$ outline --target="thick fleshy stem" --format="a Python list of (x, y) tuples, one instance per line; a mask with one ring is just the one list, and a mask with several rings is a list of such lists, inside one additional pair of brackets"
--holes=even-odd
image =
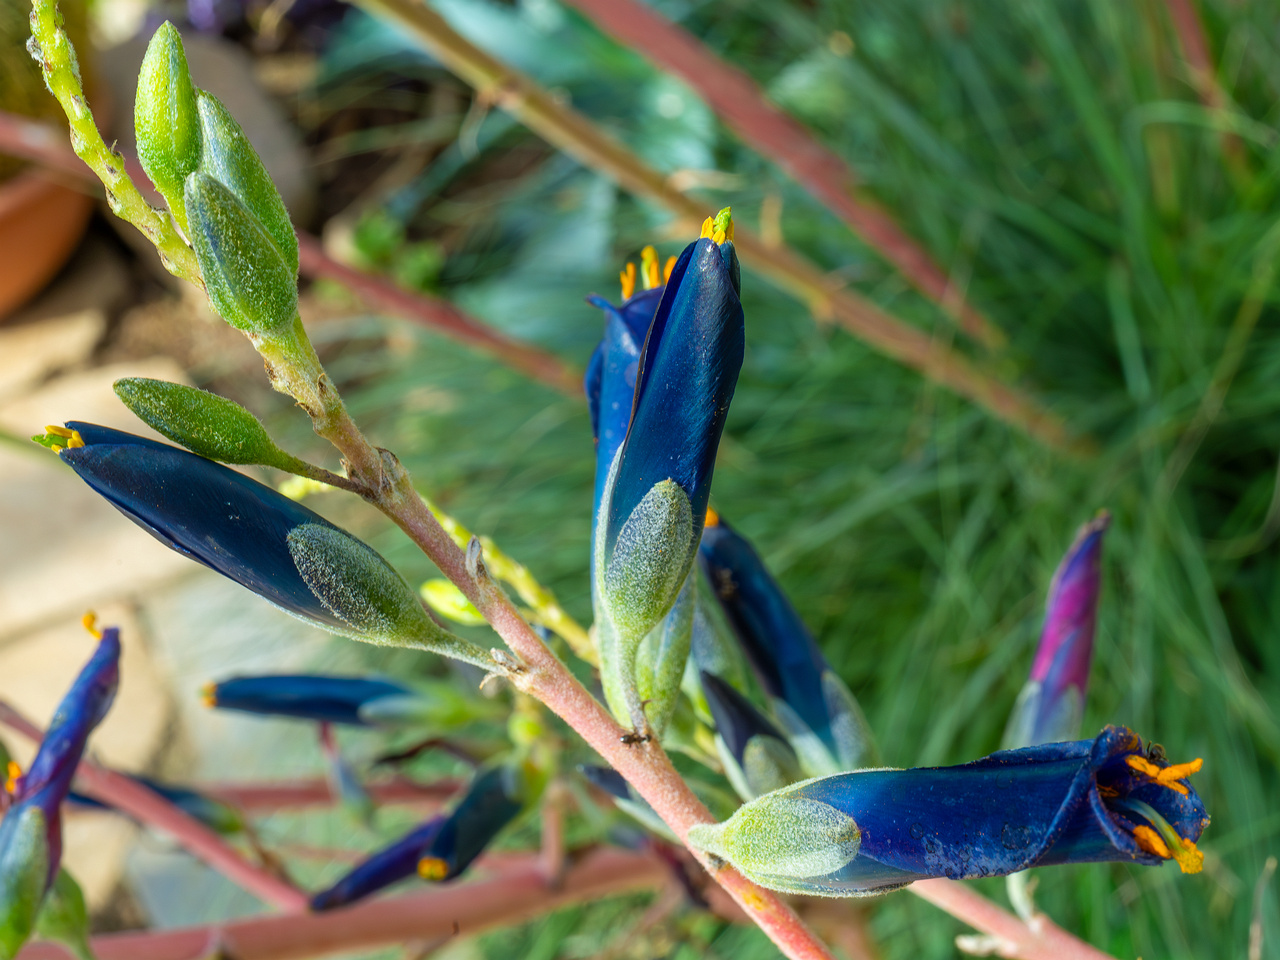
[(104, 142), (87, 103), (74, 50), (64, 29), (56, 0), (32, 0), (30, 51), (41, 67), (47, 87), (61, 105), (69, 120), (73, 150), (97, 175), (106, 188), (106, 197), (113, 213), (137, 227), (156, 247), (163, 264), (172, 274), (203, 287), (202, 275), (193, 252), (182, 237), (169, 214), (151, 207), (128, 174), (123, 156)]
[[(205, 825), (136, 780), (83, 759), (77, 768), (76, 783), (85, 793), (149, 826), (169, 834), (185, 849), (251, 893), (287, 912), (300, 913), (307, 909), (308, 899), (305, 894), (275, 875), (249, 861)], [(0, 723), (37, 742), (43, 739), (43, 731), (7, 703), (0, 701)]]
[[(252, 917), (223, 924), (173, 930), (115, 933), (94, 937), (91, 944), (98, 960), (194, 960), (216, 956), (241, 960), (295, 960), (372, 952), (408, 942), (435, 942), (461, 935), (470, 936), (498, 927), (519, 923), (564, 907), (633, 892), (666, 888), (671, 881), (665, 865), (654, 855), (604, 848), (587, 853), (566, 872), (563, 884), (555, 889), (546, 883), (537, 854), (510, 859), (494, 877), (472, 882), (433, 886), (424, 891), (394, 898), (370, 900), (345, 909), (312, 915)], [(27, 945), (18, 960), (68, 960), (69, 955), (58, 945), (40, 943)]]

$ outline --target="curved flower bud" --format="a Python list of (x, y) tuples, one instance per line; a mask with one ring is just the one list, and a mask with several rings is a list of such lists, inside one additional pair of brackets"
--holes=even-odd
[(233, 327), (256, 336), (279, 336), (291, 333), (297, 314), (296, 258), (292, 269), (262, 222), (226, 185), (200, 169), (187, 178), (184, 194), (190, 237), (210, 301), (217, 313)]
[(146, 174), (167, 202), (175, 220), (185, 233), (188, 227), (184, 197), (184, 184), (187, 177), (198, 168), (201, 160), (201, 128), (196, 101), (196, 90), (191, 80), (181, 37), (171, 22), (165, 21), (152, 36), (140, 67), (134, 110), (134, 126), (139, 160)]
[(1008, 748), (1073, 739), (1079, 734), (1093, 646), (1101, 574), (1100, 565), (1104, 537), (1111, 519), (1105, 510), (1093, 520), (1083, 525), (1056, 571), (1049, 587), (1043, 630), (1029, 680), (1021, 692), (1010, 717), (1003, 743)]
[(874, 740), (854, 696), (831, 668), (804, 623), (749, 542), (713, 512), (702, 534), (699, 561), (727, 618), (805, 767), (811, 774), (824, 774), (864, 766), (875, 760)]
[(700, 674), (702, 687), (716, 727), (716, 742), (728, 779), (745, 801), (792, 784), (802, 777), (796, 753), (778, 728), (745, 697), (724, 680), (705, 671)]
[(1107, 727), (1093, 740), (1002, 751), (960, 767), (866, 770), (805, 781), (747, 803), (725, 823), (693, 828), (689, 839), (699, 847), (729, 861), (756, 882), (775, 889), (832, 896), (850, 896), (887, 891), (917, 880), (934, 877), (963, 878), (1002, 875), (1040, 865), (1114, 861), (1154, 865), (1173, 858), (1185, 872), (1198, 872), (1204, 856), (1194, 847), (1208, 821), (1203, 804), (1185, 778), (1200, 769), (1200, 762), (1170, 766), (1155, 752), (1145, 754), (1140, 738), (1125, 727)]
[(60, 455), (79, 476), (124, 514), (165, 545), (238, 582), (289, 613), (338, 633), (368, 642), (421, 648), (490, 668), (493, 662), (480, 648), (443, 630), (425, 613), (412, 590), (379, 554), (363, 543), (300, 504), (228, 468), (178, 448), (105, 427), (76, 422), (52, 432), (71, 435), (60, 444)]
[(103, 720), (113, 701), (118, 686), (120, 646), (117, 628), (103, 630), (96, 649), (60, 703), (28, 772), (13, 782), (12, 803), (0, 824), (0, 957), (13, 957), (34, 928), (40, 907), (58, 875), (62, 850), (61, 808), (92, 730)]
[(440, 830), (446, 819), (443, 815), (438, 815), (425, 822), (398, 840), (368, 857), (327, 889), (314, 895), (309, 903), (312, 911), (321, 912), (352, 904), (395, 883), (415, 875), (424, 850)]
[(320, 675), (263, 675), (235, 678), (208, 685), (202, 690), (202, 698), (208, 707), (271, 716), (290, 717), (322, 723), (334, 723), (363, 726), (371, 725), (368, 711), (386, 699), (417, 698), (412, 688), (385, 679)]
[(324, 911), (347, 905), (415, 874), (426, 880), (437, 882), (452, 880), (461, 874), (501, 831), (538, 797), (531, 778), (516, 764), (504, 764), (487, 769), (477, 775), (461, 800), (450, 814), (433, 818), (366, 860), (328, 889), (317, 894), (311, 900), (311, 910)]
[[(672, 269), (639, 356), (633, 401), (626, 435), (608, 467), (594, 521), (593, 566), (597, 620), (608, 618), (612, 628), (612, 641), (601, 644), (602, 670), (617, 675), (612, 685), (626, 692), (626, 711), (613, 708), (642, 731), (650, 728), (635, 686), (635, 657), (638, 646), (669, 612), (688, 577), (705, 517), (716, 452), (743, 358), (744, 328), (728, 211), (722, 211), (723, 230), (704, 230), (704, 237), (686, 248)], [(611, 403), (606, 411), (606, 381), (625, 397), (625, 369), (620, 384), (602, 369), (597, 429), (615, 429)], [(615, 324), (614, 332), (621, 336), (623, 324)]]
[[(223, 834), (236, 834), (244, 829), (245, 824), (240, 812), (230, 805), (192, 789), (161, 782), (149, 777), (137, 775), (125, 775), (146, 787), (214, 831)], [(114, 807), (100, 800), (73, 791), (68, 794), (68, 801), (78, 806), (90, 809), (116, 811)]]

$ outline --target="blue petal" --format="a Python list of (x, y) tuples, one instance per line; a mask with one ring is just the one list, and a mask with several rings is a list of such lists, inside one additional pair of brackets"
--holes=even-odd
[[(597, 295), (588, 296), (587, 301), (606, 313), (606, 335), (590, 357), (584, 379), (584, 387), (590, 412), (593, 437), (600, 437), (600, 397), (607, 383), (614, 394), (620, 392), (615, 381), (610, 380), (639, 360), (640, 350), (662, 296), (663, 286), (638, 293), (617, 307)], [(636, 371), (632, 368), (621, 412), (621, 427), (618, 444), (625, 433), (631, 410)], [(621, 328), (610, 337), (609, 325), (617, 323)], [(605, 460), (605, 471), (612, 460), (612, 452)], [(612, 410), (612, 401), (605, 409)]]
[(835, 749), (821, 676), (831, 668), (798, 614), (748, 541), (720, 519), (715, 526), (707, 526), (702, 533), (699, 557), (709, 581), (747, 655), (768, 694), (784, 701), (831, 749)]
[(771, 736), (786, 744), (786, 736), (744, 696), (721, 678), (701, 670), (700, 677), (703, 691), (715, 722), (716, 732), (720, 734), (733, 757), (741, 764), (748, 741), (754, 736), (760, 735)]
[(787, 790), (786, 796), (822, 801), (851, 816), (861, 830), (861, 845), (855, 858), (835, 873), (803, 881), (806, 888), (836, 893), (877, 890), (928, 877), (964, 878), (1007, 874), (1038, 865), (1106, 861), (1158, 864), (1163, 860), (1141, 850), (1133, 839), (1133, 828), (1143, 822), (1116, 809), (1117, 798), (1143, 799), (1163, 815), (1184, 838), (1197, 841), (1207, 821), (1203, 805), (1192, 789), (1185, 796), (1132, 770), (1125, 758), (1141, 754), (1141, 740), (1126, 728), (1108, 727), (1096, 739), (1003, 751), (957, 767), (862, 771), (817, 779)]
[(314, 895), (309, 904), (313, 911), (320, 912), (351, 904), (401, 880), (416, 875), (418, 863), (427, 847), (439, 832), (445, 821), (444, 816), (435, 816), (387, 847), (373, 854), (327, 889)]
[(341, 629), (348, 627), (325, 607), (301, 578), (287, 545), (288, 532), (301, 523), (334, 526), (314, 512), (238, 472), (178, 448), (100, 426), (75, 422), (67, 425), (79, 432), (86, 446), (62, 450), (61, 456), (77, 474), (125, 515), (170, 548), (196, 560), (252, 590), (288, 612)]
[(360, 715), (361, 708), (370, 702), (386, 697), (413, 696), (413, 691), (399, 684), (381, 679), (316, 675), (270, 675), (234, 678), (211, 686), (208, 691), (213, 707), (259, 714), (293, 717), (320, 722), (369, 725)]
[(707, 506), (716, 452), (743, 359), (745, 333), (742, 307), (726, 259), (733, 260), (731, 244), (722, 248), (707, 238), (687, 246), (674, 267), (642, 349), (632, 414), (613, 485), (604, 537), (605, 557), (611, 555), (621, 529), (637, 505), (655, 484), (670, 478), (682, 488), (692, 504), (695, 536), (700, 530)]
[(421, 859), (432, 858), (443, 861), (447, 866), (447, 872), (440, 880), (449, 880), (461, 874), (488, 845), (503, 828), (513, 821), (525, 806), (518, 774), (512, 767), (498, 766), (480, 773), (473, 782), (463, 799), (421, 853)]

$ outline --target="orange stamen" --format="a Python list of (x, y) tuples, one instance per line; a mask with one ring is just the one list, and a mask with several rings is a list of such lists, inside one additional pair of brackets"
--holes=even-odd
[(1140, 756), (1134, 755), (1126, 758), (1126, 763), (1134, 770), (1149, 777), (1157, 783), (1185, 796), (1189, 794), (1188, 788), (1178, 782), (1201, 770), (1203, 764), (1202, 758), (1198, 758), (1188, 763), (1170, 765), (1166, 767), (1162, 767)]
[(669, 281), (678, 257), (672, 256), (667, 260), (663, 270), (663, 283), (665, 284)]
[(441, 881), (448, 875), (448, 865), (445, 860), (435, 857), (425, 857), (419, 861), (417, 870), (421, 878), (430, 881)]
[(15, 762), (11, 760), (7, 763), (6, 772), (6, 779), (4, 783), (4, 789), (6, 793), (12, 794), (16, 791), (17, 781), (21, 775), (21, 767)]
[(628, 262), (625, 269), (619, 273), (620, 278), (622, 297), (623, 301), (631, 298), (635, 291), (636, 281), (637, 277), (635, 263)]
[(1163, 859), (1171, 859), (1172, 855), (1164, 842), (1156, 831), (1150, 827), (1141, 825), (1134, 828), (1133, 836), (1139, 847), (1145, 851)]
[(92, 611), (87, 611), (82, 618), (82, 624), (85, 630), (91, 634), (96, 639), (100, 641), (103, 637), (102, 631), (98, 629), (96, 624), (97, 620), (96, 614)]
[(708, 506), (706, 514), (705, 527), (715, 527), (719, 525), (720, 521), (719, 515), (715, 510)]

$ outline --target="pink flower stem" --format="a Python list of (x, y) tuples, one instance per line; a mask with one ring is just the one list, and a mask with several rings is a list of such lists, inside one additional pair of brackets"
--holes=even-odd
[[(308, 903), (307, 896), (287, 882), (248, 860), (205, 825), (136, 780), (83, 759), (77, 769), (77, 785), (87, 794), (144, 824), (169, 834), (185, 849), (251, 893), (287, 912), (295, 913), (305, 911)], [(43, 732), (8, 704), (0, 700), (0, 723), (37, 742), (43, 739)]]
[[(374, 951), (407, 942), (436, 942), (521, 922), (569, 905), (642, 890), (665, 888), (670, 881), (666, 868), (655, 856), (603, 847), (589, 853), (567, 871), (559, 888), (548, 886), (537, 854), (507, 861), (504, 871), (488, 879), (438, 886), (401, 897), (369, 901), (344, 909), (313, 915), (256, 917), (213, 927), (199, 927), (167, 931), (116, 933), (93, 937), (92, 946), (98, 960), (204, 960), (211, 955), (246, 960), (301, 960)], [(19, 954), (18, 960), (68, 960), (69, 956), (59, 945), (31, 944)]]
[[(333, 805), (328, 781), (318, 779), (289, 782), (274, 782), (246, 784), (223, 782), (197, 784), (191, 787), (201, 793), (248, 813), (315, 807), (327, 807)], [(404, 778), (366, 783), (365, 788), (377, 805), (421, 806), (434, 809), (456, 794), (464, 783), (456, 780), (442, 780), (423, 785)]]
[(1114, 960), (1112, 956), (1093, 947), (1059, 927), (1043, 914), (1037, 914), (1028, 924), (964, 884), (945, 879), (933, 879), (913, 883), (906, 889), (987, 935), (992, 941), (989, 945), (991, 955), (1020, 960)]

